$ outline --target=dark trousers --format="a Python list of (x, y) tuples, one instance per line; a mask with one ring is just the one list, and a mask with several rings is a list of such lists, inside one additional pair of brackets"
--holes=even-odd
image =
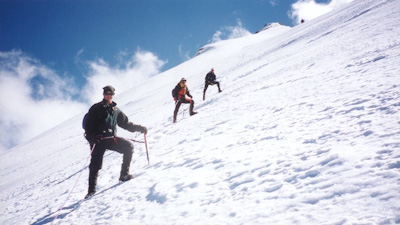
[(205, 100), (205, 94), (207, 89), (209, 85), (212, 85), (217, 84), (218, 90), (220, 92), (221, 92), (220, 85), (221, 84), (217, 81), (207, 81), (209, 82), (205, 82), (205, 86), (203, 92), (203, 100)]
[[(133, 144), (129, 141), (125, 139), (120, 137), (115, 138), (102, 140), (100, 143), (97, 143), (91, 155), (91, 161), (89, 167), (90, 171), (89, 172), (89, 192), (94, 192), (97, 182), (98, 171), (102, 168), (103, 158), (104, 154), (107, 149), (115, 151), (123, 154), (123, 160), (121, 168), (121, 175), (125, 175), (128, 174), (133, 153)], [(91, 144), (91, 148), (94, 146)]]
[(174, 112), (174, 122), (176, 122), (177, 116), (177, 114), (182, 103), (185, 104), (186, 104), (190, 103), (189, 114), (192, 115), (193, 113), (194, 106), (194, 102), (191, 98), (191, 100), (185, 99), (181, 99), (176, 102), (176, 106)]

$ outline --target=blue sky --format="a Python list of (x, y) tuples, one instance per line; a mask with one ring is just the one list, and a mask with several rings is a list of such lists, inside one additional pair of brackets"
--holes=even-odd
[(90, 105), (102, 98), (102, 87), (112, 84), (117, 90), (117, 94), (135, 86), (143, 80), (161, 73), (193, 57), (201, 47), (213, 42), (249, 35), (263, 28), (266, 23), (277, 22), (289, 26), (296, 26), (302, 17), (307, 21), (353, 0), (179, 0), (50, 0), (0, 0), (0, 95), (8, 98), (0, 98), (0, 104), (8, 107), (0, 107), (0, 150), (7, 149), (29, 139), (74, 116), (87, 110)]
[(78, 54), (80, 60), (93, 60), (97, 58), (102, 58), (110, 64), (116, 64), (117, 56), (121, 51), (132, 53), (139, 49), (152, 52), (167, 63), (160, 69), (166, 70), (177, 65), (195, 54), (198, 49), (208, 43), (212, 38), (215, 32), (228, 26), (236, 26), (239, 20), (248, 31), (253, 32), (261, 29), (265, 23), (278, 22), (290, 26), (295, 25), (288, 15), (293, 1), (247, 0), (182, 0), (118, 1), (104, 0), (96, 1), (92, 0), (80, 1), (52, 1), (48, 0), (30, 1), (1, 1), (0, 6), (0, 51), (9, 51), (17, 48), (37, 59), (42, 63), (62, 74), (67, 73), (72, 76), (82, 85), (85, 81), (83, 77), (87, 71), (77, 60)]

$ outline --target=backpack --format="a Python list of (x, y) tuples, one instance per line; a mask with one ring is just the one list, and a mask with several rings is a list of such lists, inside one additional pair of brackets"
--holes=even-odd
[(176, 88), (172, 89), (172, 97), (175, 98), (176, 94), (175, 89)]
[(86, 113), (83, 118), (82, 123), (82, 127), (85, 131), (87, 117), (88, 115), (88, 113)]
[(178, 98), (179, 89), (178, 88), (177, 89), (178, 85), (173, 89), (172, 90), (172, 97), (176, 99)]

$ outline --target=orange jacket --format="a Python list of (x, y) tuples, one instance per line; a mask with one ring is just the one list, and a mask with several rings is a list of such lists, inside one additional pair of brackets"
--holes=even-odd
[(173, 92), (177, 94), (174, 97), (175, 101), (183, 99), (190, 100), (190, 99), (187, 99), (186, 96), (187, 95), (191, 98), (192, 98), (192, 96), (189, 91), (188, 86), (181, 82), (177, 84)]

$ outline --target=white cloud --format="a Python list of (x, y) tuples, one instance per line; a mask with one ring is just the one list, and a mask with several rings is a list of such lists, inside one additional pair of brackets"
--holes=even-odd
[(178, 48), (178, 52), (181, 59), (181, 60), (185, 61), (190, 59), (191, 58), (190, 56), (190, 52), (188, 51), (185, 52), (183, 48), (183, 46), (181, 43)]
[(226, 26), (219, 30), (214, 33), (212, 39), (208, 42), (214, 43), (222, 40), (238, 38), (252, 34), (244, 27), (243, 27), (242, 23), (240, 19), (238, 19), (237, 22), (236, 26)]
[(78, 64), (82, 63), (81, 56), (84, 52), (83, 48), (82, 50), (81, 48), (76, 54), (74, 58), (74, 62), (77, 64)]
[[(3, 107), (0, 107), (0, 152), (28, 140), (80, 113), (87, 111), (89, 106), (102, 99), (102, 86), (113, 85), (117, 90), (117, 94), (122, 92), (140, 83), (145, 79), (158, 74), (161, 67), (167, 62), (160, 60), (157, 56), (150, 52), (138, 50), (132, 55), (125, 51), (116, 56), (118, 60), (118, 65), (111, 66), (102, 59), (86, 62), (80, 58), (83, 50), (79, 51), (76, 56), (77, 62), (89, 65), (89, 73), (86, 78), (88, 83), (80, 90), (73, 78), (61, 76), (35, 59), (17, 50), (7, 52), (0, 52), (0, 103)], [(75, 96), (84, 96), (86, 103), (73, 100)]]
[(274, 6), (278, 5), (278, 0), (269, 0), (270, 5), (274, 7)]
[(222, 40), (221, 35), (222, 35), (222, 31), (218, 30), (219, 31), (216, 31), (213, 35), (211, 42), (212, 43), (218, 42)]
[(152, 53), (138, 49), (132, 57), (127, 51), (121, 52), (118, 56), (118, 64), (114, 66), (110, 65), (102, 59), (98, 59), (94, 61), (88, 62), (90, 70), (88, 76), (86, 77), (87, 83), (83, 89), (85, 90), (83, 94), (90, 104), (96, 102), (102, 97), (102, 86), (111, 85), (116, 89), (116, 94), (121, 93), (139, 84), (144, 80), (160, 73), (160, 68), (167, 62), (161, 60), (155, 55)]
[(332, 0), (328, 3), (324, 4), (325, 3), (318, 3), (314, 1), (316, 0), (300, 0), (293, 4), (292, 5), (290, 13), (289, 11), (290, 16), (294, 23), (299, 24), (302, 19), (306, 21), (311, 20), (322, 15), (327, 13), (341, 6), (349, 3), (353, 1), (354, 0)]
[(0, 149), (6, 149), (29, 139), (51, 128), (82, 111), (87, 107), (84, 104), (71, 100), (72, 96), (78, 93), (79, 90), (74, 86), (74, 81), (68, 78), (64, 78), (59, 76), (52, 70), (41, 64), (36, 60), (26, 55), (20, 51), (11, 51), (9, 52), (0, 52), (0, 97), (0, 104), (4, 107), (0, 107)]

